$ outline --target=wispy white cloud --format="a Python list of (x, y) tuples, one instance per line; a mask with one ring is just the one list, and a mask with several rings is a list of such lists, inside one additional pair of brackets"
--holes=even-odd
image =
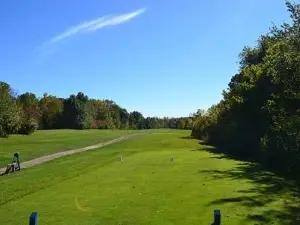
[(95, 31), (102, 28), (106, 26), (111, 26), (120, 24), (128, 21), (138, 16), (146, 11), (146, 8), (142, 8), (144, 9), (140, 9), (133, 12), (117, 16), (109, 18), (98, 23), (88, 27), (88, 31)]
[(97, 18), (93, 20), (87, 21), (71, 27), (67, 29), (63, 32), (53, 37), (45, 43), (44, 42), (43, 46), (46, 46), (57, 43), (70, 37), (84, 33), (89, 33), (94, 32), (100, 29), (108, 26), (112, 26), (124, 23), (131, 20), (136, 17), (142, 14), (146, 11), (146, 8), (142, 8), (129, 13), (113, 16), (110, 15)]

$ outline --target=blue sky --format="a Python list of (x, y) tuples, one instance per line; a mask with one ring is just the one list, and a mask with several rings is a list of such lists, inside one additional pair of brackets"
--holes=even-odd
[(279, 24), (290, 19), (283, 0), (185, 0), (111, 0), (107, 1), (91, 0), (0, 0), (0, 80), (7, 82), (20, 93), (32, 92), (41, 97), (44, 92), (61, 97), (67, 97), (72, 93), (83, 92), (93, 98), (107, 98), (113, 100), (130, 111), (137, 110), (148, 116), (186, 116), (200, 108), (207, 108), (221, 99), (222, 90), (226, 88), (230, 79), (238, 70), (238, 55), (245, 45), (253, 46), (260, 35), (267, 32), (272, 23)]

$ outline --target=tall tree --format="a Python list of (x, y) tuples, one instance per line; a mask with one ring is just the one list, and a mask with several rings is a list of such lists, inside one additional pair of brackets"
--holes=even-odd
[(129, 114), (128, 112), (125, 108), (121, 108), (120, 111), (120, 116), (121, 128), (124, 129), (128, 129), (129, 127)]
[(143, 114), (137, 111), (134, 111), (130, 113), (129, 119), (130, 125), (132, 129), (143, 129), (144, 116), (142, 115)]
[(64, 101), (64, 115), (65, 127), (69, 128), (78, 129), (85, 129), (90, 127), (92, 122), (92, 116), (90, 110), (90, 105), (88, 105), (88, 97), (81, 92), (79, 92), (76, 96), (72, 94), (69, 98)]
[(17, 105), (16, 101), (13, 95), (12, 94), (12, 90), (10, 86), (6, 83), (0, 81), (0, 136), (5, 137), (6, 137), (10, 134), (15, 133), (17, 132), (20, 126), (20, 121), (21, 119), (20, 114), (20, 110)]
[(63, 101), (54, 96), (48, 95), (49, 94), (44, 94), (43, 98), (41, 98), (39, 103), (41, 112), (41, 117), (40, 124), (43, 129), (55, 129), (63, 127), (62, 123), (63, 109)]
[(21, 108), (22, 108), (22, 112), (24, 121), (34, 120), (34, 121), (38, 122), (40, 118), (41, 114), (41, 111), (39, 105), (39, 100), (36, 96), (36, 95), (32, 93), (26, 92), (18, 97), (17, 101)]

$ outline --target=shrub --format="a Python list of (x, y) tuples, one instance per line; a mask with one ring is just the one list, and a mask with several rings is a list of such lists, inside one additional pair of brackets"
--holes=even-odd
[(5, 131), (1, 124), (0, 125), (0, 137), (5, 138), (7, 138), (8, 137), (8, 133), (6, 132)]
[(29, 120), (31, 121), (25, 122), (21, 125), (21, 128), (20, 128), (18, 133), (20, 134), (29, 135), (33, 133), (37, 130), (38, 126), (37, 122), (33, 120)]

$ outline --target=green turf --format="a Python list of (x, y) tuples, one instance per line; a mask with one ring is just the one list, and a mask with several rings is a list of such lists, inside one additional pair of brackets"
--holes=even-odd
[(11, 162), (12, 156), (14, 152), (21, 152), (21, 161), (25, 161), (41, 156), (49, 154), (74, 148), (83, 147), (101, 142), (102, 141), (109, 140), (135, 131), (105, 130), (46, 130), (44, 131), (38, 131), (29, 136), (23, 135), (13, 135), (6, 139), (0, 138), (0, 168), (7, 164)]
[[(51, 225), (58, 224), (69, 225), (78, 224), (82, 225), (119, 224), (195, 224), (211, 225), (213, 209), (220, 208), (223, 215), (223, 224), (237, 225), (264, 224), (286, 225), (291, 224), (300, 224), (296, 222), (299, 211), (299, 200), (297, 191), (283, 183), (282, 179), (262, 170), (256, 165), (228, 159), (220, 155), (209, 153), (206, 146), (200, 146), (196, 140), (184, 138), (188, 135), (188, 131), (172, 131), (169, 135), (165, 130), (160, 134), (156, 131), (148, 131), (123, 142), (108, 146), (95, 151), (81, 153), (63, 158), (4, 177), (0, 177), (0, 224), (12, 225), (16, 224), (27, 224), (29, 214), (33, 211), (39, 211), (39, 225)], [(118, 161), (118, 156), (123, 156), (124, 162)]]

